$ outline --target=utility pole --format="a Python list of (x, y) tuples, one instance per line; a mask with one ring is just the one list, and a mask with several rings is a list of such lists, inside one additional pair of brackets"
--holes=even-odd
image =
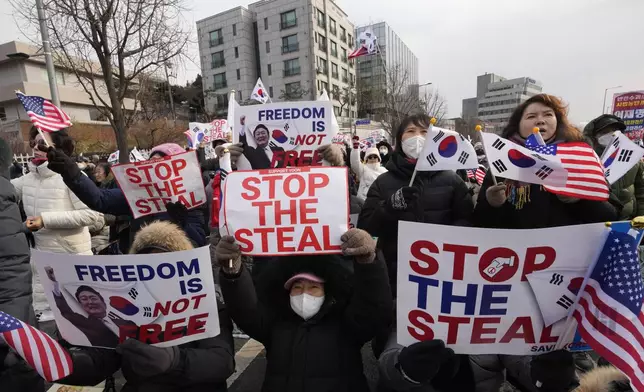
[(42, 0), (36, 0), (37, 11), (40, 27), (41, 36), (45, 60), (48, 79), (50, 88), (50, 92), (53, 104), (60, 108), (61, 108), (61, 104), (57, 87), (55, 69), (52, 56), (45, 11)]

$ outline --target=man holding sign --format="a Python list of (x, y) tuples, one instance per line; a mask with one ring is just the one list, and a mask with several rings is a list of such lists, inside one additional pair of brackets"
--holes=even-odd
[(195, 152), (186, 152), (178, 144), (168, 143), (157, 146), (150, 151), (150, 161), (115, 166), (112, 171), (119, 182), (119, 189), (100, 189), (86, 176), (82, 175), (76, 163), (61, 150), (50, 148), (47, 153), (50, 169), (61, 174), (65, 183), (76, 196), (92, 210), (118, 216), (134, 216), (128, 229), (119, 239), (119, 251), (126, 254), (135, 235), (144, 224), (156, 220), (168, 220), (177, 223), (186, 233), (195, 245), (202, 246), (206, 244), (203, 212), (193, 208), (205, 204), (205, 193)]

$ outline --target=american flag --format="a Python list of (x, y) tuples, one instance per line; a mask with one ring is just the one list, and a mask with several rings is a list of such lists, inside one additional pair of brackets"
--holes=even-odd
[(47, 381), (55, 381), (65, 377), (72, 373), (72, 363), (70, 355), (53, 339), (45, 333), (1, 311), (0, 312), (0, 333), (8, 345), (12, 348), (33, 368)]
[(592, 272), (573, 312), (573, 316), (577, 321), (579, 331), (582, 337), (595, 351), (628, 376), (635, 391), (644, 392), (644, 314), (642, 310), (644, 291), (638, 258), (638, 241), (641, 237), (640, 232), (635, 234), (619, 232), (612, 230), (608, 236), (597, 263)]
[(481, 166), (478, 167), (475, 173), (475, 178), (478, 184), (481, 185), (483, 182), (486, 175), (486, 171), (485, 167), (481, 165)]
[(18, 98), (24, 107), (33, 124), (42, 131), (53, 132), (72, 126), (72, 123), (69, 116), (62, 110), (44, 98), (35, 96), (27, 96), (20, 92), (15, 92)]
[(540, 154), (557, 156), (561, 161), (568, 174), (567, 182), (563, 187), (543, 186), (549, 191), (553, 193), (583, 199), (604, 201), (608, 200), (610, 190), (605, 176), (603, 167), (599, 159), (594, 151), (588, 144), (581, 142), (573, 142), (545, 145), (539, 145), (533, 134), (526, 140), (526, 147)]

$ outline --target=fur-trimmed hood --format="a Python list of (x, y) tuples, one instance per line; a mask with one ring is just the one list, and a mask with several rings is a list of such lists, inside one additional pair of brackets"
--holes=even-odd
[(139, 229), (130, 248), (130, 254), (135, 254), (144, 253), (143, 251), (147, 249), (152, 249), (164, 252), (173, 252), (193, 249), (193, 245), (183, 230), (175, 224), (168, 221), (155, 221)]
[(611, 366), (605, 366), (596, 368), (582, 377), (580, 381), (580, 386), (572, 392), (629, 392), (633, 391), (627, 376), (617, 369)]

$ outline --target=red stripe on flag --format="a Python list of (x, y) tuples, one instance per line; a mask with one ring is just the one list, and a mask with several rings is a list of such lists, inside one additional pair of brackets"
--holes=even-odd
[(63, 364), (61, 356), (59, 351), (60, 345), (54, 342), (52, 338), (45, 334), (43, 334), (45, 338), (46, 343), (49, 348), (49, 350), (52, 354), (57, 372), (58, 377), (62, 378), (71, 373), (71, 372), (66, 374)]
[(11, 332), (13, 333), (17, 333), (20, 341), (23, 357), (32, 367), (38, 370), (35, 364), (33, 353), (24, 328), (20, 328)]
[(50, 366), (48, 357), (47, 352), (41, 339), (40, 334), (28, 325), (23, 325), (24, 330), (25, 328), (25, 333), (30, 335), (34, 342), (36, 346), (36, 350), (38, 354), (40, 361), (42, 373), (43, 378), (48, 381), (52, 381), (53, 379)]

